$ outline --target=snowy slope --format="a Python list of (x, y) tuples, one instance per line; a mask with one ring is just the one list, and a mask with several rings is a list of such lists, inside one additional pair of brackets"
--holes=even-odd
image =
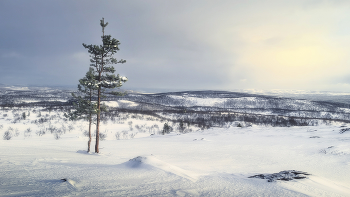
[[(185, 134), (178, 131), (179, 123), (164, 119), (171, 117), (175, 120), (190, 115), (186, 113), (177, 114), (158, 112), (163, 116), (154, 116), (116, 111), (121, 108), (145, 109), (140, 102), (120, 99), (104, 101), (107, 106), (114, 108), (102, 119), (100, 132), (106, 137), (100, 144), (100, 154), (86, 153), (88, 139), (85, 135), (88, 127), (87, 122), (82, 120), (74, 122), (64, 120), (63, 112), (59, 107), (53, 108), (45, 107), (45, 103), (32, 107), (4, 107), (0, 109), (0, 196), (318, 196), (350, 196), (350, 124), (321, 121), (319, 126), (289, 127), (273, 127), (265, 126), (237, 127), (238, 124), (249, 125), (242, 122), (223, 122), (221, 128), (215, 127), (208, 129), (191, 124), (187, 129)], [(199, 96), (176, 93), (170, 94), (149, 95), (159, 97), (159, 101), (163, 100), (165, 106), (179, 106), (226, 107), (229, 101), (237, 107), (249, 108), (261, 103), (266, 98), (253, 96), (223, 97), (208, 97), (204, 94)], [(8, 100), (14, 95), (17, 103), (33, 103), (41, 101), (64, 101), (69, 99), (69, 92), (46, 90), (41, 90), (44, 94), (33, 94), (27, 97), (24, 89), (21, 93), (8, 91)], [(305, 179), (294, 179), (290, 181), (279, 181), (269, 182), (265, 179), (247, 178), (259, 174), (274, 174), (285, 170), (295, 170), (309, 173)], [(322, 116), (327, 116), (327, 111), (318, 112), (323, 106), (326, 111), (328, 106), (305, 100), (286, 100), (280, 103), (296, 108), (311, 107)], [(166, 121), (175, 129), (168, 135), (159, 135)], [(149, 102), (144, 95), (135, 95), (143, 102)], [(288, 113), (295, 116), (301, 113), (297, 110)], [(3, 140), (8, 132), (11, 140)], [(348, 113), (349, 108), (339, 108)], [(272, 113), (267, 110), (260, 113)], [(195, 118), (199, 114), (191, 113)], [(91, 148), (94, 150), (94, 140)], [(22, 118), (25, 112), (26, 118)]]
[[(44, 136), (39, 136), (34, 133), (41, 127), (29, 122), (37, 115), (32, 112), (28, 119), (14, 124), (10, 122), (12, 112), (8, 111), (8, 118), (0, 119), (1, 135), (10, 127), (18, 129), (19, 135), (9, 140), (1, 140), (0, 147), (0, 196), (350, 196), (350, 143), (350, 130), (340, 134), (341, 125), (324, 125), (316, 127), (290, 127), (286, 128), (270, 127), (251, 127), (245, 128), (231, 127), (227, 129), (218, 128), (184, 134), (174, 132), (167, 135), (151, 135), (147, 132), (140, 132), (133, 138), (122, 138), (118, 141), (114, 136), (114, 132), (125, 130), (130, 126), (126, 122), (133, 121), (133, 126), (143, 124), (150, 125), (157, 124), (156, 120), (150, 121), (134, 119), (127, 119), (123, 123), (115, 124), (109, 121), (102, 125), (102, 130), (107, 130), (107, 140), (101, 142), (100, 154), (86, 153), (87, 139), (82, 133), (87, 122), (66, 122), (55, 119), (50, 124), (57, 127), (73, 125), (74, 129), (65, 133), (57, 141), (49, 131)], [(289, 182), (278, 181), (270, 183), (262, 179), (247, 178), (250, 176), (263, 173), (275, 173), (284, 170), (299, 170), (312, 174), (305, 179), (287, 181)], [(24, 137), (24, 131), (29, 127), (33, 130), (30, 136)], [(22, 114), (20, 110), (15, 113)], [(42, 117), (47, 113), (42, 112)]]

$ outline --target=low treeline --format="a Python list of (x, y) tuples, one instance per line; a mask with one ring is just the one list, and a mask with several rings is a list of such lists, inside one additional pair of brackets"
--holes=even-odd
[(320, 124), (330, 124), (334, 122), (340, 122), (344, 123), (349, 121), (337, 119), (317, 118), (306, 118), (281, 116), (275, 115), (253, 114), (249, 113), (215, 112), (209, 112), (201, 111), (197, 112), (193, 111), (164, 110), (154, 111), (153, 109), (152, 111), (142, 110), (144, 111), (136, 110), (121, 109), (117, 110), (110, 110), (110, 111), (103, 114), (103, 119), (108, 119), (112, 118), (117, 114), (121, 113), (136, 114), (142, 118), (143, 115), (148, 116), (152, 116), (159, 119), (164, 121), (168, 121), (178, 123), (182, 122), (188, 125), (194, 125), (200, 128), (205, 129), (213, 127), (224, 127), (241, 124), (243, 126), (255, 125), (268, 126), (280, 127), (301, 126), (316, 126)]

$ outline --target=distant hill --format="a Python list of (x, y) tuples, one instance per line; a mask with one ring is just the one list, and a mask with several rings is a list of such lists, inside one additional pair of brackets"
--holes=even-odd
[[(325, 99), (315, 100), (292, 98), (241, 92), (217, 91), (208, 90), (206, 91), (194, 91), (172, 92), (150, 94), (127, 91), (127, 95), (120, 97), (111, 94), (102, 99), (109, 106), (111, 110), (138, 113), (145, 113), (156, 114), (160, 112), (183, 113), (234, 113), (270, 116), (278, 116), (298, 118), (321, 119), (333, 120), (350, 121), (350, 108), (349, 104), (335, 99), (331, 100)], [(0, 106), (5, 107), (30, 107), (71, 108), (73, 100), (71, 95), (72, 91), (78, 94), (75, 90), (71, 90), (59, 88), (35, 87), (25, 89), (25, 87), (15, 87), (11, 88), (0, 88)], [(337, 98), (345, 95), (331, 95)], [(330, 95), (325, 95), (328, 99)]]

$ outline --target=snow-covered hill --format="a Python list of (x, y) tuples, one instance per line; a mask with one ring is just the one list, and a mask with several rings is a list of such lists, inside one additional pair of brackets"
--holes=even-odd
[[(73, 122), (64, 118), (63, 114), (70, 109), (69, 102), (69, 92), (44, 89), (37, 92), (25, 90), (6, 90), (2, 96), (2, 105), (0, 111), (0, 196), (350, 196), (350, 167), (350, 125), (343, 120), (337, 121), (308, 116), (299, 119), (286, 116), (275, 116), (276, 111), (267, 105), (275, 102), (275, 106), (286, 108), (290, 106), (291, 112), (303, 114), (303, 108), (319, 106), (313, 110), (321, 115), (341, 113), (334, 111), (337, 103), (322, 103), (306, 100), (297, 100), (239, 93), (215, 92), (189, 92), (158, 94), (132, 94), (123, 98), (106, 98), (105, 104), (109, 106), (110, 111), (102, 115), (100, 153), (87, 153), (87, 122), (82, 120)], [(170, 134), (161, 134), (164, 123), (168, 123), (173, 130)], [(242, 110), (234, 112), (227, 110), (232, 103), (243, 106), (231, 109)], [(268, 107), (259, 111), (247, 111), (263, 104)], [(304, 172), (303, 178), (291, 174), (292, 170)], [(276, 181), (268, 182), (275, 176)]]

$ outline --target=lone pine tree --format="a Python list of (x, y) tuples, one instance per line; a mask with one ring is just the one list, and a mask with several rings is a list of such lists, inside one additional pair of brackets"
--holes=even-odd
[[(97, 81), (96, 85), (97, 91), (97, 100), (96, 102), (97, 106), (96, 133), (96, 137), (95, 152), (99, 154), (99, 132), (100, 126), (101, 104), (101, 99), (103, 95), (105, 89), (113, 89), (119, 87), (121, 87), (123, 83), (127, 81), (127, 77), (122, 77), (118, 75), (113, 74), (115, 71), (113, 64), (121, 63), (125, 63), (126, 61), (122, 59), (120, 60), (115, 59), (113, 56), (119, 49), (120, 42), (114, 38), (111, 37), (111, 35), (104, 35), (104, 28), (109, 24), (104, 22), (104, 18), (100, 19), (100, 24), (102, 28), (102, 45), (88, 45), (83, 43), (83, 46), (87, 49), (90, 54), (91, 59), (90, 60), (91, 64), (89, 65), (94, 69), (95, 75), (95, 80)], [(120, 93), (114, 92), (117, 96)]]
[(88, 72), (86, 73), (85, 77), (79, 80), (78, 88), (79, 92), (83, 94), (82, 96), (76, 96), (73, 92), (72, 95), (75, 100), (73, 103), (74, 111), (68, 114), (64, 115), (71, 120), (84, 119), (85, 119), (89, 121), (89, 135), (88, 148), (87, 152), (90, 152), (90, 148), (92, 137), (91, 139), (91, 134), (92, 116), (97, 113), (97, 106), (95, 101), (93, 101), (93, 98), (96, 93), (97, 89), (96, 85), (97, 81), (95, 80), (94, 69), (90, 68)]

